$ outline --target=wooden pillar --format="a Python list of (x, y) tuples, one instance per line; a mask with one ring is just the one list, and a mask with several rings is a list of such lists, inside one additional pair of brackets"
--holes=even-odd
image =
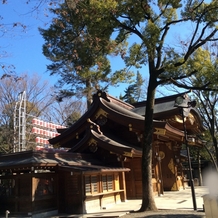
[(121, 187), (120, 188), (124, 190), (121, 194), (121, 201), (125, 202), (127, 200), (126, 189), (125, 173), (126, 172), (121, 172), (120, 174), (121, 180)]
[(33, 212), (35, 208), (35, 191), (37, 186), (37, 182), (36, 177), (35, 179), (32, 172), (31, 174), (31, 186), (32, 194), (31, 198), (32, 202), (31, 200), (32, 206), (31, 204), (32, 210)]
[(19, 197), (18, 199), (19, 191), (19, 175), (17, 172), (17, 175), (15, 177), (15, 212), (17, 212), (19, 207), (19, 202), (18, 201)]
[(159, 150), (159, 144), (156, 140), (154, 143), (155, 147), (155, 151), (154, 152), (155, 156), (154, 159), (156, 171), (157, 187), (158, 196), (164, 195), (163, 194), (163, 178), (162, 173), (161, 158), (161, 154)]
[(86, 196), (85, 187), (85, 183), (84, 179), (85, 181), (85, 177), (82, 171), (80, 175), (81, 183), (81, 201), (82, 209), (82, 213), (86, 213), (85, 200)]
[(130, 166), (131, 172), (130, 170), (131, 178), (130, 176), (131, 180), (131, 183), (132, 193), (131, 197), (136, 198), (136, 191), (135, 182), (134, 171), (134, 167), (133, 160), (134, 159), (130, 160)]
[[(121, 182), (120, 187), (121, 185), (120, 189), (122, 189), (125, 191), (121, 193), (121, 201), (125, 202), (127, 200), (126, 187), (125, 172), (120, 172), (122, 173), (119, 173), (121, 178)], [(122, 161), (121, 164), (124, 169), (125, 165), (124, 167), (124, 161)]]
[(161, 163), (161, 159), (159, 156), (158, 161), (159, 174), (159, 178), (157, 182), (158, 182), (158, 194), (159, 196), (163, 195), (163, 183), (162, 170)]

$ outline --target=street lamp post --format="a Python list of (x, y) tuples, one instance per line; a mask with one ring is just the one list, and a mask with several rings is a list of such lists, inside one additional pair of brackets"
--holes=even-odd
[(183, 122), (184, 136), (187, 153), (188, 160), (189, 172), (190, 183), (192, 195), (193, 206), (194, 210), (197, 210), (196, 198), (195, 193), (193, 177), (191, 163), (190, 154), (187, 137), (187, 132), (185, 120), (185, 117), (187, 117), (190, 111), (190, 108), (196, 106), (196, 101), (188, 101), (190, 100), (187, 95), (183, 95), (185, 96), (180, 96), (176, 98), (174, 106), (179, 108), (181, 110), (182, 120)]

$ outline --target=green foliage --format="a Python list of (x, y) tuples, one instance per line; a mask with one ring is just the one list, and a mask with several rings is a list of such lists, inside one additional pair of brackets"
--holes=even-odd
[(125, 95), (124, 96), (120, 96), (120, 99), (130, 104), (132, 104), (136, 102), (135, 98), (134, 100), (135, 88), (135, 84), (131, 85), (129, 85), (124, 92), (125, 92)]
[(218, 68), (218, 61), (215, 54), (215, 57), (213, 57), (213, 52), (210, 52), (209, 50), (202, 48), (200, 48), (190, 57), (185, 66), (185, 70), (189, 72), (192, 70), (190, 69), (194, 69), (198, 72), (193, 76), (191, 77), (193, 85), (194, 86), (202, 86), (207, 83), (210, 83), (210, 87), (216, 87), (218, 82), (218, 76), (217, 72)]
[(132, 104), (141, 101), (139, 100), (144, 100), (145, 97), (143, 92), (142, 87), (144, 85), (144, 81), (141, 74), (138, 72), (137, 71), (136, 81), (135, 83), (128, 86), (124, 92), (125, 92), (125, 94), (124, 96), (120, 96), (120, 99), (128, 103)]
[[(71, 41), (71, 46), (67, 45), (68, 51), (54, 42), (45, 44), (52, 45), (53, 50), (59, 49), (59, 52), (53, 57), (51, 51), (44, 47), (44, 54), (52, 61), (57, 63), (49, 66), (52, 73), (66, 74), (63, 78), (67, 77), (67, 71), (78, 72), (78, 76), (75, 80), (80, 76), (81, 70), (89, 69), (96, 65), (100, 56), (109, 54), (113, 52), (121, 55), (125, 62), (127, 67), (133, 66), (139, 68), (149, 63), (149, 74), (157, 78), (156, 86), (169, 83), (172, 79), (179, 80), (177, 79), (191, 76), (189, 71), (185, 71), (183, 66), (187, 64), (188, 59), (204, 44), (209, 40), (214, 39), (217, 30), (216, 25), (218, 18), (217, 11), (218, 5), (217, 1), (206, 2), (197, 0), (193, 1), (161, 0), (151, 0), (147, 1), (135, 0), (108, 0), (104, 1), (92, 0), (84, 0), (80, 1), (72, 1), (73, 7), (69, 9), (63, 5), (58, 9), (52, 11), (57, 14), (57, 18), (50, 27), (54, 34), (46, 38), (45, 30), (41, 31), (45, 39), (49, 42), (51, 36), (56, 38), (60, 37), (59, 41), (62, 42), (61, 38), (66, 38), (64, 42)], [(180, 32), (177, 41), (169, 35), (177, 33), (180, 29), (184, 29), (184, 32)], [(68, 66), (66, 70), (62, 69), (58, 63), (61, 59), (64, 60), (62, 66)], [(67, 39), (65, 32), (71, 28), (71, 38)], [(116, 43), (124, 43), (121, 48), (115, 52)], [(123, 46), (127, 46), (126, 41), (133, 42), (129, 45), (127, 51)], [(127, 73), (126, 68), (117, 72)], [(60, 54), (60, 49), (66, 50)], [(130, 39), (135, 35), (134, 40)], [(94, 78), (95, 70), (92, 75)], [(111, 40), (115, 37), (115, 41)], [(100, 70), (104, 71), (104, 67)], [(119, 77), (115, 76), (116, 80)], [(70, 83), (70, 80), (65, 81)]]
[(125, 62), (127, 66), (135, 66), (137, 68), (141, 68), (142, 64), (147, 60), (143, 58), (145, 57), (144, 55), (141, 51), (141, 45), (139, 44), (134, 43), (129, 49), (129, 56), (125, 57)]
[[(129, 71), (123, 70), (118, 72), (112, 73), (110, 63), (108, 59), (108, 55), (116, 55), (125, 51), (125, 43), (117, 45), (115, 41), (110, 39), (113, 30), (108, 26), (107, 19), (108, 13), (102, 14), (101, 11), (105, 11), (105, 8), (109, 7), (111, 11), (116, 5), (114, 7), (111, 1), (103, 2), (90, 1), (87, 5), (83, 4), (78, 8), (72, 11), (64, 4), (59, 8), (51, 10), (56, 16), (48, 29), (40, 29), (40, 32), (45, 40), (45, 43), (43, 47), (43, 54), (53, 63), (48, 66), (51, 75), (56, 74), (60, 76), (58, 87), (62, 89), (61, 93), (61, 97), (78, 94), (85, 95), (90, 95), (94, 89), (95, 85), (100, 85), (101, 89), (105, 89), (110, 85), (114, 85), (120, 82), (126, 82), (134, 75)], [(93, 4), (97, 4), (94, 9)]]
[[(190, 79), (185, 82), (190, 84), (190, 86), (199, 87), (203, 87), (206, 83), (211, 88), (217, 88), (218, 79), (217, 70), (218, 63), (217, 60), (217, 47), (215, 42), (211, 43), (207, 43), (204, 47), (199, 48), (189, 59), (184, 67), (185, 71), (189, 72), (194, 68), (197, 72), (189, 78)], [(217, 131), (218, 127), (217, 123), (217, 113), (218, 99), (217, 95), (218, 91), (214, 90), (205, 90), (194, 90), (195, 95), (198, 103), (198, 108), (201, 115), (203, 119), (203, 122), (207, 130), (203, 138), (206, 142), (206, 146), (207, 150), (203, 155), (210, 159), (212, 158), (208, 156), (208, 151), (213, 156), (214, 160), (218, 163), (218, 146), (217, 137), (218, 139)]]

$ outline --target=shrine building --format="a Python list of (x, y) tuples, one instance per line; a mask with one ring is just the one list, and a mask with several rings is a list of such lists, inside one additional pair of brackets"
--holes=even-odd
[[(141, 164), (146, 101), (130, 105), (99, 90), (93, 97), (93, 102), (87, 112), (73, 125), (65, 129), (58, 129), (59, 135), (49, 140), (50, 144), (57, 148), (62, 148), (66, 150), (40, 151), (26, 151), (8, 154), (1, 154), (0, 159), (0, 212), (4, 213), (8, 209), (12, 214), (25, 215), (33, 217), (40, 217), (60, 213), (79, 214), (92, 212), (129, 199), (140, 199), (142, 195), (142, 181)], [(175, 100), (179, 94), (155, 99), (155, 104), (153, 122), (153, 138), (152, 177), (153, 191), (154, 195), (163, 195), (165, 191), (178, 191), (185, 188), (183, 158), (181, 154), (181, 149), (185, 139), (183, 121), (180, 109), (174, 106)], [(188, 114), (185, 118), (187, 133), (188, 144), (200, 149), (204, 143), (197, 137), (205, 131), (198, 111), (194, 108), (187, 108)]]

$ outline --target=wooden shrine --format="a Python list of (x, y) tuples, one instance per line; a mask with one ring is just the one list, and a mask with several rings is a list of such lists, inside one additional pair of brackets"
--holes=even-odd
[[(28, 214), (34, 217), (43, 217), (42, 214), (53, 213), (88, 213), (128, 199), (140, 199), (142, 195), (142, 183), (141, 164), (144, 121), (146, 102), (142, 102), (132, 105), (123, 102), (101, 91), (93, 95), (93, 102), (90, 108), (77, 122), (67, 129), (58, 129), (59, 135), (49, 140), (54, 147), (67, 148), (68, 152), (30, 151), (1, 155), (0, 164), (0, 213), (8, 210), (18, 214)], [(177, 95), (156, 99), (154, 113), (153, 146), (152, 171), (153, 194), (161, 195), (168, 190), (178, 191), (184, 187), (184, 171), (180, 154), (181, 149), (184, 139), (183, 121), (179, 109), (173, 106)], [(196, 137), (204, 131), (198, 111), (194, 108), (190, 108), (189, 115), (185, 118), (189, 145), (203, 147), (203, 142)]]

